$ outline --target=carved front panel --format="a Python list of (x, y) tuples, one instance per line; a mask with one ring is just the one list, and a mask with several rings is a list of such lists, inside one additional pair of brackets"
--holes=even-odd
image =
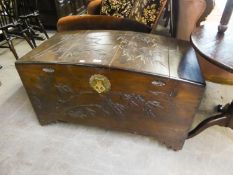
[[(198, 86), (179, 82), (179, 81), (157, 76), (146, 75), (122, 70), (103, 68), (96, 68), (66, 65), (52, 65), (48, 64), (42, 65), (29, 65), (18, 66), (18, 69), (21, 73), (21, 77), (26, 88), (34, 108), (41, 123), (45, 123), (51, 121), (68, 121), (98, 126), (111, 129), (124, 130), (141, 134), (153, 136), (169, 145), (173, 145), (174, 149), (179, 149), (186, 137), (188, 129), (191, 125), (193, 116), (202, 96), (203, 88)], [(90, 84), (90, 80), (93, 75), (102, 75), (107, 78), (112, 87), (107, 91), (97, 92)], [(96, 80), (101, 80), (102, 77)]]
[[(37, 89), (33, 91), (32, 90), (34, 98), (33, 100), (37, 107), (41, 110), (41, 104), (46, 105), (42, 111), (46, 110), (53, 115), (57, 113), (64, 114), (62, 115), (75, 118), (94, 117), (111, 117), (124, 120), (132, 117), (158, 120), (162, 117), (166, 116), (169, 109), (170, 98), (174, 95), (173, 89), (166, 79), (156, 78), (151, 78), (145, 81), (143, 76), (137, 75), (134, 73), (129, 73), (116, 70), (111, 72), (107, 69), (77, 68), (74, 66), (65, 66), (68, 67), (60, 70), (61, 66), (57, 66), (53, 68), (50, 66), (40, 67), (37, 74), (34, 87), (32, 87)], [(92, 87), (90, 81), (95, 75), (107, 77), (110, 87), (107, 91), (99, 91)], [(48, 94), (52, 93), (52, 96), (43, 96), (48, 93)], [(47, 105), (50, 99), (51, 103)]]

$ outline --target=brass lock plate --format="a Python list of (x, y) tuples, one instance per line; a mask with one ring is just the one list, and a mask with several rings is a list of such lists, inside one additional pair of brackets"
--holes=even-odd
[(89, 83), (92, 88), (93, 89), (100, 94), (102, 93), (106, 93), (106, 92), (110, 91), (111, 87), (111, 84), (107, 77), (103, 76), (105, 75), (96, 74), (94, 76), (93, 74), (90, 78)]

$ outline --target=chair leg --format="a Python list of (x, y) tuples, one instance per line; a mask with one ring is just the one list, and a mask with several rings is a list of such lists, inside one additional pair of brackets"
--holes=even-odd
[(28, 36), (29, 32), (28, 29), (24, 29), (26, 30), (24, 32), (23, 29), (20, 25), (19, 27), (20, 31), (23, 31), (22, 34), (23, 37), (28, 43), (32, 49), (36, 47), (35, 45), (34, 47), (34, 43), (31, 42)]
[(29, 38), (26, 33), (27, 32), (23, 33), (23, 36), (24, 38), (28, 43), (31, 47), (32, 49), (36, 48), (35, 44), (36, 43), (32, 44)]
[(28, 39), (29, 37), (31, 41), (35, 49), (36, 46), (37, 47), (33, 33), (34, 32), (30, 29), (27, 29), (26, 33), (28, 37)]
[(19, 60), (19, 58), (14, 47), (12, 40), (8, 40), (8, 44), (10, 48), (10, 49), (14, 55), (17, 61), (18, 58)]
[(28, 38), (30, 39), (34, 49), (35, 48), (37, 47), (34, 36), (34, 32), (31, 28), (27, 21), (24, 19), (22, 19), (22, 20), (24, 27), (26, 30), (25, 32)]
[(38, 16), (37, 15), (36, 20), (41, 30), (45, 35), (48, 40), (49, 38), (49, 37), (44, 27), (44, 26)]
[(24, 38), (28, 43), (33, 50), (36, 46), (35, 41), (34, 42), (34, 43), (31, 42), (27, 34), (26, 33), (28, 32), (26, 32), (22, 34)]
[(5, 38), (7, 42), (9, 47), (16, 59), (17, 60), (19, 58), (17, 54), (13, 44), (12, 39), (8, 36), (6, 31), (3, 31), (3, 35)]

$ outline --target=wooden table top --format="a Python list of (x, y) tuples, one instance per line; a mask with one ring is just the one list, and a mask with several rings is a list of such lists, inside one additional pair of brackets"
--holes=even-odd
[(30, 63), (63, 64), (72, 64), (99, 67), (97, 66), (102, 66), (110, 68), (115, 68), (168, 77), (172, 77), (178, 79), (186, 80), (194, 82), (203, 83), (204, 81), (198, 64), (196, 58), (194, 51), (188, 42), (160, 36), (142, 33), (126, 31), (82, 30), (84, 31), (75, 31), (58, 33), (35, 49), (34, 49), (16, 62), (26, 64)]
[(227, 31), (223, 34), (218, 33), (218, 25), (219, 24), (216, 23), (212, 24), (206, 24), (206, 25), (199, 28), (195, 31), (193, 33), (191, 36), (191, 41), (193, 46), (197, 52), (207, 60), (216, 66), (222, 69), (231, 73), (233, 73), (233, 25), (229, 25), (229, 27)]

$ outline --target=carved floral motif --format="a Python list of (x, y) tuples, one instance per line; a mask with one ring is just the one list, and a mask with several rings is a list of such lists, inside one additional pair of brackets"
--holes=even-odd
[(158, 64), (163, 67), (167, 68), (165, 63), (163, 62), (167, 60), (161, 59), (161, 57), (164, 55), (163, 52), (165, 49), (167, 53), (167, 48), (162, 47), (155, 38), (147, 36), (137, 35), (138, 34), (130, 36), (126, 35), (120, 35), (117, 39), (118, 43), (119, 41), (119, 46), (117, 46), (121, 49), (122, 53), (122, 57), (120, 59), (121, 63), (132, 63), (138, 67), (139, 68), (140, 68), (144, 65), (154, 65)]
[[(79, 104), (74, 104), (70, 107), (64, 109), (64, 112), (68, 115), (72, 117), (95, 117), (98, 112), (102, 112), (106, 116), (110, 116), (127, 117), (127, 110), (142, 110), (141, 112), (145, 117), (156, 118), (156, 110), (162, 110), (163, 108), (160, 102), (153, 99), (147, 99), (143, 96), (138, 94), (133, 93), (129, 94), (130, 93), (113, 92), (106, 94), (98, 94), (94, 91), (90, 91), (76, 92), (66, 85), (55, 85), (58, 93), (56, 108), (64, 108), (68, 102), (69, 104), (68, 106), (73, 102), (77, 103)], [(92, 97), (97, 95), (101, 99), (101, 103), (82, 104), (79, 100), (83, 95)], [(164, 95), (164, 92), (157, 92), (156, 96)]]

